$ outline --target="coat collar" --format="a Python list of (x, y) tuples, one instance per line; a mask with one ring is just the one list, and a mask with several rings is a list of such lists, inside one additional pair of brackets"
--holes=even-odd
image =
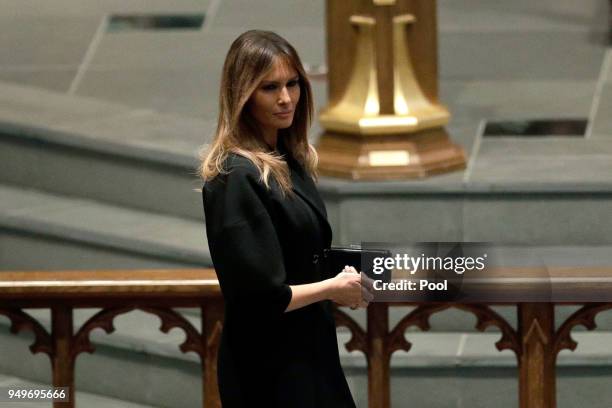
[(288, 151), (279, 146), (281, 151), (285, 156), (291, 172), (291, 179), (294, 192), (297, 194), (313, 208), (318, 217), (323, 228), (326, 239), (326, 246), (330, 245), (332, 237), (332, 230), (327, 218), (327, 213), (324, 204), (310, 175), (308, 175), (300, 163), (297, 162)]

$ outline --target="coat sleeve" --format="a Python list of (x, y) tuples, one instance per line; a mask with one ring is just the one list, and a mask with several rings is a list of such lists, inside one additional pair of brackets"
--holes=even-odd
[(243, 164), (236, 166), (231, 166), (229, 174), (220, 175), (204, 185), (203, 196), (206, 227), (211, 256), (227, 307), (240, 308), (243, 314), (254, 312), (261, 317), (263, 312), (270, 317), (278, 316), (284, 313), (292, 297), (291, 288), (285, 283), (286, 275), (280, 242), (265, 202), (269, 193), (259, 179), (258, 171), (254, 165)]

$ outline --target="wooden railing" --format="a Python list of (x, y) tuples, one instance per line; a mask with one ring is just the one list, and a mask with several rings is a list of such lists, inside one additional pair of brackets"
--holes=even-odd
[[(28, 330), (34, 333), (35, 341), (30, 348), (33, 353), (45, 353), (51, 359), (54, 387), (69, 387), (69, 402), (54, 402), (54, 407), (75, 407), (74, 396), (75, 361), (80, 353), (95, 351), (88, 336), (93, 329), (102, 328), (109, 334), (114, 330), (113, 318), (136, 309), (157, 315), (162, 321), (161, 331), (167, 332), (176, 326), (186, 333), (186, 339), (180, 346), (181, 352), (194, 351), (200, 356), (202, 367), (203, 404), (205, 408), (220, 406), (216, 377), (216, 355), (222, 327), (223, 301), (214, 271), (210, 269), (175, 270), (44, 271), (38, 272), (0, 272), (0, 313), (10, 318), (13, 334)], [(574, 349), (577, 343), (569, 335), (574, 326), (583, 325), (590, 329), (595, 329), (595, 317), (598, 313), (612, 308), (612, 302), (586, 303), (555, 330), (554, 317), (554, 303), (517, 303), (518, 327), (514, 328), (487, 304), (381, 302), (371, 303), (367, 310), (367, 327), (363, 328), (339, 308), (335, 308), (336, 326), (346, 326), (352, 335), (346, 346), (349, 351), (358, 350), (363, 351), (368, 364), (369, 408), (390, 408), (390, 358), (396, 350), (408, 351), (412, 345), (404, 338), (405, 331), (413, 325), (425, 331), (429, 329), (429, 318), (434, 314), (450, 308), (457, 308), (473, 314), (477, 317), (477, 329), (484, 330), (490, 326), (497, 326), (501, 332), (501, 339), (495, 344), (499, 350), (510, 349), (516, 353), (519, 369), (519, 399), (521, 408), (555, 408), (555, 364), (557, 355), (563, 348)], [(198, 330), (172, 307), (197, 307), (201, 309), (202, 331)], [(75, 331), (73, 325), (73, 312), (74, 308), (103, 308)], [(51, 333), (24, 310), (26, 308), (47, 308), (51, 310)], [(389, 327), (389, 307), (410, 304), (417, 306), (393, 327)], [(607, 277), (612, 271), (605, 270)]]
[[(185, 331), (186, 339), (180, 346), (181, 352), (194, 351), (200, 356), (203, 370), (202, 381), (205, 407), (220, 407), (216, 378), (216, 355), (223, 313), (223, 302), (216, 275), (212, 269), (175, 270), (119, 270), (95, 271), (0, 272), (0, 314), (5, 314), (11, 321), (14, 334), (28, 329), (35, 334), (35, 342), (30, 348), (33, 353), (41, 352), (48, 355), (52, 363), (53, 387), (69, 387), (69, 402), (54, 402), (54, 407), (74, 407), (74, 376), (75, 360), (80, 353), (95, 351), (88, 336), (93, 329), (102, 327), (108, 334), (114, 330), (113, 319), (119, 315), (138, 309), (157, 315), (162, 321), (161, 330), (165, 332), (177, 327)], [(174, 311), (172, 307), (196, 307), (201, 309), (202, 327), (201, 333), (180, 314)], [(49, 308), (51, 312), (51, 333), (47, 332), (40, 323), (22, 310), (24, 308)], [(73, 312), (74, 308), (103, 308), (79, 328), (73, 328)]]

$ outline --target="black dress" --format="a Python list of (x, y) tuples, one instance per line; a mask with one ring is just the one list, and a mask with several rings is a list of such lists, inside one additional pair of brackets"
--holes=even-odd
[(319, 302), (288, 312), (284, 312), (291, 299), (292, 293), (289, 285), (312, 283), (322, 279), (321, 267), (322, 251), (331, 245), (331, 231), (324, 204), (311, 178), (283, 147), (280, 138), (278, 145), (290, 166), (294, 196), (282, 198), (278, 184), (270, 177), (271, 191), (260, 180), (259, 171), (247, 158), (231, 153), (225, 167), (231, 173), (218, 176), (204, 185), (203, 196), (207, 235), (211, 255), (225, 301), (225, 315), (218, 360), (218, 383), (223, 407), (333, 408), (355, 407), (339, 359), (335, 325), (330, 301)]

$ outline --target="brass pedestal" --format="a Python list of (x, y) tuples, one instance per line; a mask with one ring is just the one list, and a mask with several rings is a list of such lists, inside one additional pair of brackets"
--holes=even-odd
[(435, 174), (453, 171), (465, 168), (465, 156), (462, 148), (452, 143), (443, 127), (402, 135), (360, 136), (338, 133), (325, 133), (318, 146), (319, 158), (319, 170), (322, 175), (358, 180), (382, 180), (426, 177)]
[(320, 114), (319, 119), (324, 131), (317, 147), (320, 156), (319, 167), (321, 174), (353, 179), (395, 179), (420, 177), (465, 168), (466, 158), (462, 148), (452, 142), (444, 128), (450, 118), (449, 112), (437, 100), (437, 46), (436, 41), (435, 0), (360, 1), (328, 0), (327, 18), (330, 103)]

